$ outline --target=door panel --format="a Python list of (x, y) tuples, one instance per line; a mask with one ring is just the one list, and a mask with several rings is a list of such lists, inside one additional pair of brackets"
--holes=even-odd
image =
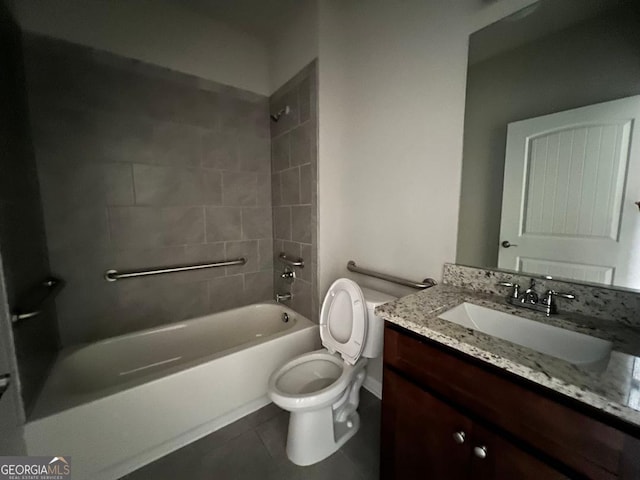
[[(382, 457), (383, 461), (381, 478), (403, 480), (419, 479), (442, 480), (459, 480), (468, 478), (470, 457), (469, 440), (472, 430), (472, 422), (466, 417), (436, 398), (385, 368), (384, 375)], [(455, 432), (463, 432), (466, 440), (459, 445), (454, 439)]]
[(548, 132), (526, 140), (529, 154), (527, 159), (528, 167), (524, 181), (525, 190), (524, 218), (521, 230), (523, 235), (530, 234), (584, 238), (601, 238), (618, 240), (620, 217), (620, 207), (623, 191), (629, 145), (630, 120), (619, 124), (580, 126)]
[(531, 455), (520, 449), (496, 434), (475, 424), (472, 442), (472, 448), (484, 448), (485, 457), (481, 458), (474, 452), (472, 457), (470, 478), (477, 480), (515, 479), (520, 480), (568, 480), (569, 478)]
[(640, 200), (640, 139), (640, 95), (512, 123), (508, 125), (501, 225), (501, 242), (508, 241), (512, 246), (499, 249), (499, 267), (640, 289), (640, 256), (633, 247), (640, 239), (640, 214), (635, 202)]

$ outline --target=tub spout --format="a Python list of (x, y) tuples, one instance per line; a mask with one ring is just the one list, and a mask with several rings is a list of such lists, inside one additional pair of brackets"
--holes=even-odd
[(275, 298), (275, 299), (277, 303), (282, 303), (280, 302), (291, 300), (292, 296), (291, 293), (287, 292), (288, 293), (276, 293)]

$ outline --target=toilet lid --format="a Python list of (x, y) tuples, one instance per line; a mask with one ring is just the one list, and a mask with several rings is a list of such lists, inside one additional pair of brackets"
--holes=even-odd
[(367, 330), (367, 312), (363, 294), (357, 283), (344, 277), (335, 281), (329, 289), (322, 305), (320, 319), (320, 333), (323, 345), (332, 353), (339, 352), (346, 363), (354, 364), (359, 358), (364, 346)]

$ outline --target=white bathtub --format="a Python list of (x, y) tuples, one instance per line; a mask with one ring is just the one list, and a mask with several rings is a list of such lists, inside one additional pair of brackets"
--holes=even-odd
[[(31, 420), (24, 426), (28, 455), (72, 456), (72, 474), (75, 479), (115, 479), (196, 439), (208, 434), (269, 403), (266, 394), (269, 375), (279, 366), (294, 356), (320, 348), (318, 327), (307, 319), (282, 305), (267, 303), (254, 305), (113, 338), (61, 352), (37, 402)], [(290, 321), (281, 320), (285, 312)]]

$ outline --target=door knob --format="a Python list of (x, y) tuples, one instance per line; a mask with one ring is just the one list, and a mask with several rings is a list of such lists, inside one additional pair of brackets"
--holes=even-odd
[(484, 459), (487, 457), (487, 447), (485, 446), (478, 446), (474, 447), (474, 454), (477, 458)]
[(458, 431), (453, 434), (453, 438), (456, 444), (463, 444), (465, 441), (466, 435), (464, 431)]
[(506, 240), (501, 242), (501, 246), (505, 248), (515, 247), (519, 246), (516, 244), (512, 244), (508, 241)]

